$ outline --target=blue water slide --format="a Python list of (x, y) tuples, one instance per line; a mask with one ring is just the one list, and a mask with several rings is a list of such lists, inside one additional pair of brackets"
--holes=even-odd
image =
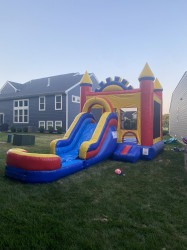
[(82, 113), (79, 117), (72, 130), (67, 139), (59, 140), (58, 141), (56, 145), (56, 150), (57, 150), (62, 147), (68, 146), (69, 145), (74, 141), (77, 134), (80, 135), (81, 133), (81, 127), (85, 126), (85, 125), (95, 121), (94, 116), (90, 113)]
[(87, 167), (110, 157), (115, 148), (117, 144), (117, 137), (116, 128), (110, 121), (113, 119), (117, 119), (114, 114), (109, 115), (107, 119), (105, 120), (99, 135), (99, 139), (92, 147), (98, 152), (93, 158), (86, 160), (78, 158), (78, 152), (81, 144), (85, 141), (90, 141), (92, 136), (98, 125), (94, 123), (94, 119), (92, 115), (88, 113), (83, 113), (79, 118), (77, 122), (75, 123), (73, 128), (67, 139), (63, 140), (58, 140), (56, 144), (56, 154), (60, 156), (62, 161), (61, 168), (55, 170), (49, 171), (34, 171), (26, 170), (12, 166), (6, 166), (5, 173), (6, 176), (25, 182), (30, 183), (44, 183), (54, 181), (74, 173), (82, 170)]
[(62, 163), (69, 161), (71, 161), (77, 158), (78, 158), (79, 150), (80, 147), (83, 142), (86, 141), (90, 140), (95, 129), (97, 124), (93, 122), (95, 121), (93, 115), (89, 113), (83, 113), (75, 125), (68, 138), (64, 140), (59, 140), (56, 144), (56, 153), (61, 159)]
[[(99, 137), (97, 141), (91, 144), (88, 151), (91, 151), (96, 149), (100, 146), (102, 141), (103, 141), (103, 138), (105, 141), (106, 131), (107, 133), (107, 134), (112, 132), (113, 130), (113, 135), (115, 130), (116, 132), (117, 126), (116, 128), (114, 124), (109, 125), (112, 120), (114, 121), (115, 119), (116, 123), (116, 127), (117, 125), (117, 123), (118, 119), (116, 114), (114, 113), (109, 113), (107, 117), (105, 119), (105, 112), (101, 117), (99, 122), (98, 125), (99, 127), (103, 127), (102, 128), (99, 132)], [(117, 139), (117, 132), (115, 134)], [(113, 128), (112, 130), (110, 129)]]
[(92, 158), (85, 161), (85, 166), (88, 167), (101, 161), (108, 159), (113, 153), (117, 145), (117, 137), (116, 128), (113, 126), (111, 126), (108, 131), (101, 146), (99, 151), (97, 155)]
[[(90, 161), (91, 162), (93, 161), (93, 164), (97, 162), (105, 159), (109, 157), (109, 156), (113, 151), (117, 144), (117, 135), (116, 131), (117, 121), (117, 115), (114, 113), (109, 113), (105, 119), (105, 113), (100, 119), (98, 124), (94, 123), (94, 118), (92, 114), (88, 113), (83, 113), (80, 117), (74, 127), (69, 136), (66, 140), (59, 140), (56, 144), (56, 153), (61, 159), (63, 168), (65, 162), (68, 162), (77, 159), (79, 156), (79, 150), (83, 142), (88, 141), (92, 141), (92, 136), (98, 126), (102, 129), (98, 130), (98, 141), (91, 143), (88, 151), (94, 151), (92, 150), (98, 151), (96, 156), (94, 155), (95, 160)], [(86, 165), (90, 165), (90, 163), (86, 163)]]

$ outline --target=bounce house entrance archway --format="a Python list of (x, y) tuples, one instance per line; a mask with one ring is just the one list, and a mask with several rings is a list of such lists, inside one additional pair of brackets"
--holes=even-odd
[(86, 101), (86, 102), (83, 107), (82, 112), (90, 112), (91, 108), (96, 105), (102, 106), (105, 113), (106, 112), (113, 112), (113, 108), (110, 102), (107, 100), (103, 98), (99, 97), (94, 97), (90, 99)]
[(123, 134), (122, 138), (122, 142), (133, 142), (137, 144), (140, 143), (138, 141), (137, 134), (135, 132), (131, 131), (127, 131)]

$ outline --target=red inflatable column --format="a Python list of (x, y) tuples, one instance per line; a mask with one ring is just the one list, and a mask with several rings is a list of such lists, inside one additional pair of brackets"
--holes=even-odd
[(141, 95), (141, 145), (144, 146), (152, 146), (153, 144), (153, 98), (154, 84), (154, 80), (155, 78), (148, 64), (146, 64), (139, 78), (140, 83)]
[(82, 78), (80, 82), (80, 111), (82, 112), (83, 107), (86, 101), (86, 97), (88, 93), (89, 94), (92, 90), (92, 80), (91, 80), (89, 75), (87, 71), (86, 71)]

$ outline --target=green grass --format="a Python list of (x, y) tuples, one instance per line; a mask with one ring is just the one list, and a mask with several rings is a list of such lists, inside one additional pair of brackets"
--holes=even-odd
[[(7, 143), (0, 143), (0, 219), (0, 249), (63, 249), (74, 250), (85, 249), (108, 250), (112, 249), (135, 250), (152, 250), (187, 249), (187, 173), (184, 169), (184, 153), (171, 151), (174, 146), (183, 147), (178, 143), (166, 145), (164, 152), (152, 161), (143, 161), (133, 164), (123, 162), (105, 161), (75, 174), (49, 184), (23, 184), (4, 177), (4, 168), (6, 151), (13, 146)], [(31, 152), (49, 153), (49, 144), (52, 139), (59, 138), (59, 135), (46, 135), (36, 134), (36, 145), (23, 147)], [(113, 173), (116, 168), (121, 168), (125, 176), (118, 176)], [(0, 133), (0, 142), (6, 142), (7, 134)]]

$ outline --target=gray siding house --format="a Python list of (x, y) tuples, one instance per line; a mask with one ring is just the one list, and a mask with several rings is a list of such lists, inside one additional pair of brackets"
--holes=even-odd
[(183, 76), (179, 82), (172, 95), (170, 106), (170, 109), (169, 114), (170, 112), (169, 121), (169, 134), (174, 137), (175, 137), (180, 140), (181, 140), (181, 137), (187, 137), (187, 72), (185, 72)]
[[(80, 111), (80, 84), (83, 74), (75, 73), (71, 73), (32, 80), (23, 84), (10, 81), (7, 81), (0, 90), (0, 124), (7, 123), (10, 127), (13, 126), (17, 128), (29, 127), (36, 131), (41, 125), (47, 130), (51, 125), (55, 130), (58, 126), (62, 127), (62, 131), (66, 131), (73, 121), (75, 117)], [(91, 72), (90, 77), (93, 83), (93, 89), (98, 88), (98, 81), (94, 74)]]

